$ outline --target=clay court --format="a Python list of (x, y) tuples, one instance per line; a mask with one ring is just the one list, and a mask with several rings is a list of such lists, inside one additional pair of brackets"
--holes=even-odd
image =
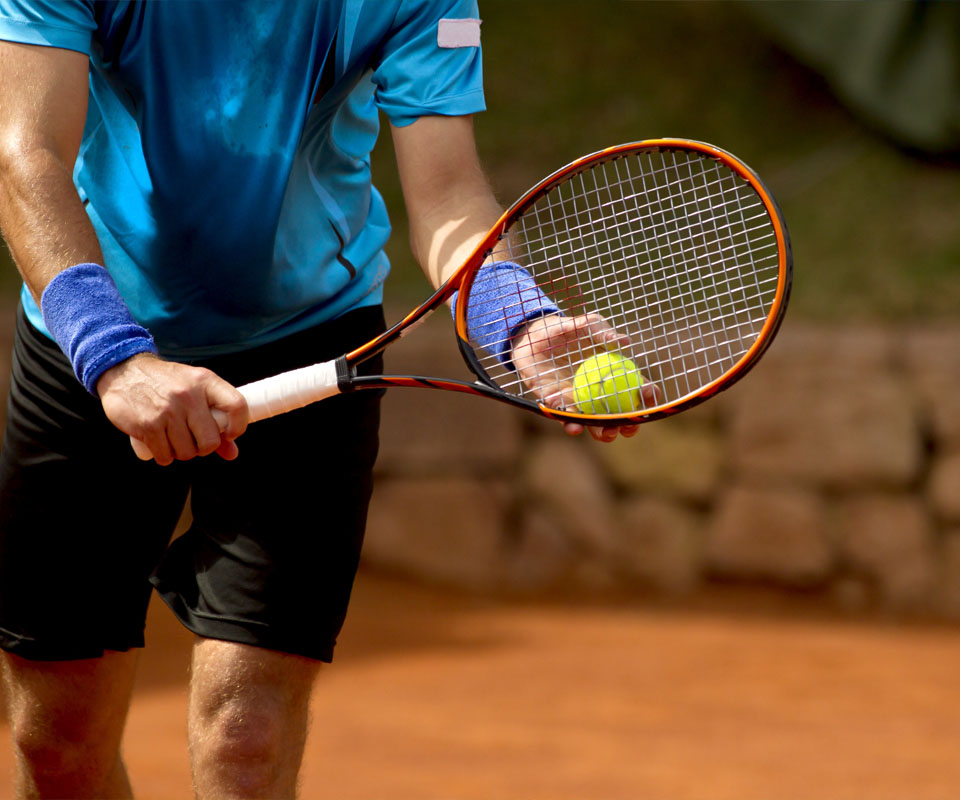
[[(634, 800), (638, 798), (704, 799), (946, 800), (960, 795), (960, 640), (954, 628), (849, 619), (760, 598), (723, 598), (684, 609), (598, 603), (520, 604), (435, 592), (363, 572), (335, 665), (324, 672), (313, 702), (314, 725), (303, 775), (303, 797), (347, 800)], [(137, 796), (143, 800), (169, 800), (191, 795), (184, 741), (185, 688), (190, 637), (163, 607), (154, 606), (124, 750)], [(11, 798), (9, 736), (5, 726), (0, 735), (0, 798)]]

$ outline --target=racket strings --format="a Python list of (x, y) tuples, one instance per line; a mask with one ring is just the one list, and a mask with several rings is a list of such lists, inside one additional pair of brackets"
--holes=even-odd
[[(765, 213), (748, 219), (761, 219), (765, 222), (748, 229), (747, 232), (762, 231), (765, 244), (761, 246), (771, 250), (770, 255), (775, 259), (777, 255), (777, 242)], [(610, 249), (609, 255), (623, 257), (631, 253), (637, 244), (645, 244), (647, 240), (641, 239), (632, 243), (630, 247), (623, 245), (617, 250)], [(525, 252), (528, 260), (550, 257), (546, 246), (535, 248), (529, 247)], [(513, 310), (522, 307), (519, 296), (514, 297), (504, 296), (504, 310)], [(569, 251), (570, 256), (589, 255), (590, 247), (572, 247)], [(735, 243), (721, 248), (716, 254), (722, 257), (739, 246)], [(614, 289), (626, 283), (626, 275), (616, 278), (609, 288)], [(540, 288), (550, 289), (554, 282), (553, 278), (549, 277), (545, 286)], [(689, 277), (688, 285), (691, 285), (699, 279), (695, 274)], [(580, 225), (570, 229), (571, 233), (590, 226)], [(656, 295), (650, 292), (644, 299), (656, 300)], [(736, 265), (725, 268), (730, 272), (740, 269)], [(757, 203), (750, 207), (762, 207), (762, 204)], [(517, 257), (511, 248), (510, 257)], [(775, 273), (770, 280), (776, 281), (777, 277)], [(650, 236), (648, 241), (652, 242), (656, 237)], [(754, 250), (759, 249), (754, 241)], [(721, 227), (715, 226), (718, 233)], [(615, 227), (612, 232), (617, 233)], [(622, 235), (619, 240), (624, 241)], [(738, 255), (735, 251), (733, 255)]]
[[(618, 309), (625, 310), (627, 305), (622, 296), (623, 290), (633, 288), (633, 298), (647, 302), (650, 307), (659, 308), (659, 295), (650, 288), (638, 287), (630, 287), (627, 276), (617, 276), (604, 287), (608, 298)], [(504, 312), (510, 312), (524, 308), (519, 296), (512, 297), (504, 296)], [(773, 284), (774, 290), (779, 279), (775, 272), (772, 276), (762, 279), (756, 275), (754, 281), (759, 294), (763, 292), (763, 285)], [(678, 279), (675, 285), (679, 288), (685, 288), (691, 291), (701, 280), (695, 275), (690, 275), (686, 281)], [(541, 288), (549, 295), (557, 293), (558, 282), (551, 277)], [(568, 291), (577, 291), (585, 288), (582, 283), (568, 283), (561, 288)], [(473, 329), (475, 333), (479, 333), (482, 327), (497, 327), (495, 322), (485, 322)], [(734, 301), (728, 298), (725, 302), (727, 307), (733, 307)], [(649, 323), (652, 319), (652, 314), (640, 319)], [(726, 267), (723, 272), (735, 272), (735, 267)], [(716, 254), (725, 257), (725, 252), (723, 248)], [(777, 247), (774, 241), (763, 247)], [(678, 321), (685, 319), (689, 321), (693, 319), (689, 316), (685, 318), (678, 318)]]
[[(540, 196), (514, 219), (487, 262), (513, 261), (525, 268), (542, 292), (561, 309), (563, 317), (544, 317), (535, 325), (541, 329), (535, 346), (516, 349), (512, 361), (478, 348), (476, 355), (483, 369), (502, 390), (568, 410), (578, 411), (572, 385), (577, 367), (596, 354), (612, 350), (632, 360), (657, 392), (641, 392), (638, 399), (641, 409), (693, 395), (736, 365), (754, 344), (768, 317), (779, 283), (779, 242), (765, 207), (750, 183), (721, 162), (692, 150), (648, 149), (600, 162), (569, 177)], [(511, 333), (510, 322), (541, 310), (529, 307), (529, 297), (505, 285), (499, 300), (504, 319), (487, 324)], [(470, 330), (471, 340), (477, 339), (488, 331)], [(616, 401), (616, 386), (604, 396)]]

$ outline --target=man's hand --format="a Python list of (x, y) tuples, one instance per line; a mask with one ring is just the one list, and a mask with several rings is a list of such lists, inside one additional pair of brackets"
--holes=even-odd
[[(596, 313), (574, 317), (550, 315), (533, 320), (515, 336), (512, 358), (514, 365), (527, 387), (542, 402), (553, 409), (570, 408), (577, 404), (572, 382), (578, 365), (584, 358), (606, 349), (619, 349), (629, 344), (629, 337), (615, 330)], [(623, 425), (618, 428), (589, 426), (587, 430), (596, 441), (611, 442), (620, 434), (630, 438), (637, 432), (639, 425)], [(651, 384), (645, 384), (645, 401), (650, 405), (657, 401), (657, 389)], [(586, 426), (572, 422), (564, 422), (565, 431), (571, 435), (580, 435)], [(543, 370), (543, 364), (551, 364), (550, 370)]]
[[(238, 450), (234, 440), (245, 431), (248, 421), (246, 401), (236, 389), (209, 370), (166, 361), (149, 354), (139, 354), (106, 371), (96, 385), (106, 416), (116, 427), (147, 445), (159, 465), (169, 465), (174, 459), (184, 460), (216, 453), (228, 461), (237, 458)], [(210, 411), (215, 408), (225, 412), (228, 421), (226, 428), (221, 432)]]

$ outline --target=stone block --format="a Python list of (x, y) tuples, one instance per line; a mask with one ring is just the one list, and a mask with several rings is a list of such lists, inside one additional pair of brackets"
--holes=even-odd
[(549, 511), (534, 504), (528, 504), (522, 511), (516, 539), (509, 544), (506, 552), (505, 583), (508, 588), (522, 592), (553, 591), (570, 589), (572, 572), (579, 559), (578, 549), (567, 536), (563, 527)]
[(793, 370), (799, 362), (816, 364), (820, 370), (828, 372), (846, 371), (852, 363), (863, 369), (886, 370), (895, 362), (899, 334), (886, 326), (856, 324), (847, 326), (815, 324), (788, 316), (774, 342), (763, 358), (763, 363), (774, 365), (777, 369)]
[[(377, 468), (380, 474), (406, 474), (468, 473), (476, 469), (487, 471), (502, 470), (516, 459), (522, 446), (522, 412), (502, 404), (474, 396), (416, 388), (398, 388), (387, 391), (382, 407), (381, 444)], [(399, 374), (417, 374), (472, 382), (474, 378), (460, 357), (450, 316), (446, 309), (439, 309), (413, 333), (385, 350), (385, 371)], [(391, 319), (399, 317), (397, 310), (393, 308)]]
[(735, 484), (722, 494), (715, 514), (708, 526), (704, 554), (706, 567), (712, 575), (734, 579), (756, 579), (777, 582), (791, 586), (809, 586), (824, 582), (834, 565), (834, 554), (827, 535), (825, 509), (822, 501), (816, 493), (799, 489), (769, 489)]
[(501, 582), (504, 569), (505, 512), (508, 502), (508, 495), (504, 484), (450, 477), (438, 478), (382, 480), (378, 484), (371, 504), (363, 555), (366, 563), (412, 577), (455, 586), (477, 589), (494, 587)]
[(380, 435), (381, 442), (376, 471), (382, 474), (436, 474), (504, 471), (516, 462), (523, 445), (523, 434), (520, 416), (523, 412), (499, 403), (467, 395), (416, 388), (389, 389), (383, 401)]
[(862, 576), (858, 575), (842, 575), (832, 582), (830, 589), (830, 595), (837, 608), (847, 613), (858, 614), (868, 610), (876, 601), (876, 588), (872, 583)]
[(938, 573), (939, 585), (938, 600), (939, 610), (951, 618), (960, 618), (960, 526), (946, 530), (941, 540), (938, 560)]
[[(403, 374), (409, 373), (447, 377), (457, 379), (472, 380), (472, 374), (461, 357), (451, 316), (444, 307), (430, 314), (419, 326), (384, 350), (385, 371)], [(399, 321), (411, 308), (392, 305), (386, 311), (388, 324)]]
[(923, 452), (908, 383), (892, 371), (854, 361), (839, 369), (835, 360), (820, 364), (815, 357), (799, 354), (794, 364), (761, 363), (745, 381), (731, 420), (731, 459), (736, 470), (752, 479), (799, 481), (809, 485), (845, 489), (874, 486), (903, 487), (909, 485), (921, 471)]
[(682, 416), (641, 426), (637, 434), (630, 439), (621, 437), (596, 449), (597, 455), (614, 482), (621, 487), (636, 493), (654, 493), (700, 501), (708, 500), (714, 493), (722, 472), (724, 457), (724, 445), (720, 434), (716, 429), (697, 424), (690, 424)]
[(942, 444), (955, 447), (960, 445), (960, 325), (921, 328), (906, 332), (903, 342), (903, 359), (905, 368), (918, 399), (918, 404), (936, 439)]
[(920, 498), (906, 494), (865, 493), (844, 498), (838, 502), (836, 519), (840, 555), (853, 570), (870, 578), (877, 584), (882, 602), (891, 607), (903, 609), (921, 609), (930, 605), (936, 581), (934, 545), (930, 523)]
[(618, 507), (619, 536), (618, 541), (619, 554), (614, 567), (630, 581), (635, 580), (669, 594), (688, 593), (696, 587), (701, 574), (703, 530), (701, 518), (684, 506), (677, 503), (655, 498), (630, 498)]
[(937, 518), (950, 523), (960, 523), (960, 451), (939, 456), (934, 459), (929, 477), (928, 492), (932, 512)]
[(530, 450), (525, 467), (525, 485), (527, 492), (523, 502), (538, 502), (550, 509), (568, 537), (587, 553), (607, 554), (615, 552), (617, 531), (614, 522), (614, 500), (612, 490), (592, 456), (589, 440), (545, 437), (536, 441)]

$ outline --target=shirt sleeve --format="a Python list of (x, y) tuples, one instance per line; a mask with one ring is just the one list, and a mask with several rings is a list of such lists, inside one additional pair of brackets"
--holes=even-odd
[(78, 51), (89, 56), (91, 52), (92, 34), (96, 27), (92, 0), (0, 0), (0, 39), (17, 43), (56, 47)]
[[(373, 74), (377, 106), (387, 114), (392, 124), (399, 126), (407, 125), (425, 115), (464, 115), (485, 110), (482, 80), (482, 60), (478, 34), (480, 22), (476, 0), (437, 0), (421, 2), (402, 2), (392, 29), (385, 42)], [(471, 20), (466, 27), (475, 26), (477, 33), (475, 40), (448, 42), (441, 35), (441, 26), (450, 24), (447, 20)]]

